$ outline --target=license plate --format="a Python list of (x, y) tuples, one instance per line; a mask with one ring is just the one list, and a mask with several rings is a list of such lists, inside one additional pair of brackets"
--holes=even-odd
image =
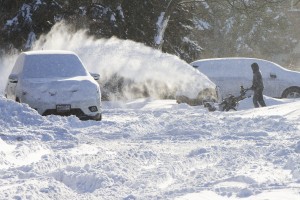
[(56, 105), (56, 109), (58, 113), (61, 113), (70, 112), (71, 108), (71, 105), (69, 104), (58, 104), (60, 105)]

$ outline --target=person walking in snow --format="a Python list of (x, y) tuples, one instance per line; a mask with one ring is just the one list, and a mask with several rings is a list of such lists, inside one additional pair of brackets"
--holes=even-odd
[(264, 87), (261, 73), (259, 69), (259, 67), (257, 63), (252, 63), (251, 66), (253, 72), (253, 76), (252, 85), (250, 89), (254, 91), (253, 98), (253, 103), (255, 108), (260, 107), (258, 106), (264, 107), (266, 106), (265, 102), (263, 98), (263, 91)]

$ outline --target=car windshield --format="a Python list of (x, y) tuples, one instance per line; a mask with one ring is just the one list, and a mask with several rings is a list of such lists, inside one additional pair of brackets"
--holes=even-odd
[(61, 77), (65, 77), (86, 76), (87, 73), (81, 62), (77, 56), (72, 54), (41, 54), (37, 55), (29, 55), (26, 59), (24, 64), (23, 73), (24, 78), (46, 78)]

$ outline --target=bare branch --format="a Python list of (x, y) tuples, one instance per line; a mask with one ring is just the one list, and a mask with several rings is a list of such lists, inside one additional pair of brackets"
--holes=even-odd
[[(200, 3), (198, 2), (202, 3), (200, 2), (206, 2), (206, 0), (192, 0), (188, 1), (183, 1), (178, 3), (178, 4), (182, 4), (195, 3)], [(300, 0), (299, 0), (299, 1), (300, 1)]]
[(294, 7), (295, 6), (300, 2), (300, 0), (296, 1), (296, 3), (294, 3)]

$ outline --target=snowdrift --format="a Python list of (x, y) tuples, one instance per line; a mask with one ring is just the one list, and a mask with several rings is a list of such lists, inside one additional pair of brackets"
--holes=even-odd
[[(178, 104), (173, 100), (140, 99), (127, 102), (104, 102), (105, 117), (102, 122), (88, 121), (80, 121), (76, 117), (42, 116), (28, 106), (0, 97), (0, 199), (95, 199), (202, 199), (208, 198), (213, 200), (234, 199), (281, 199), (284, 192), (284, 199), (293, 200), (299, 198), (300, 178), (299, 164), (300, 142), (300, 108), (300, 101), (285, 102), (266, 97), (266, 101), (269, 106), (265, 108), (240, 110), (236, 112), (209, 112), (201, 106), (192, 107), (185, 104)], [(246, 101), (241, 103), (246, 107), (250, 107)]]

